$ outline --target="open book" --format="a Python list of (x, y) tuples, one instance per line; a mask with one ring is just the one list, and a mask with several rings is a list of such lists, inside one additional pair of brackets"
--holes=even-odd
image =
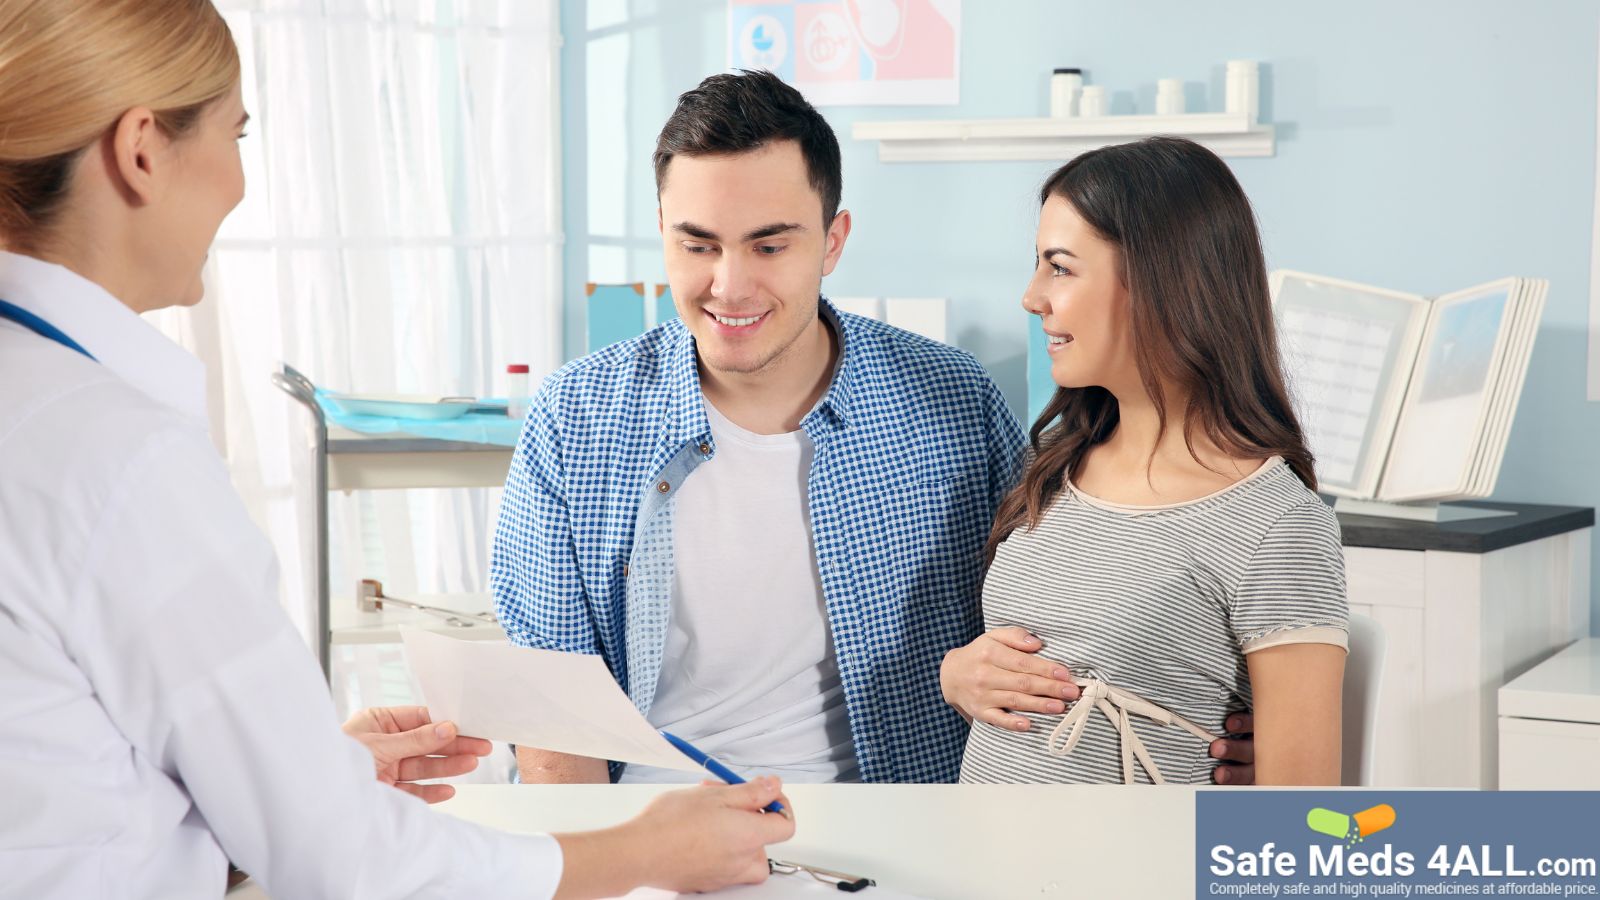
[(1507, 278), (1433, 298), (1280, 269), (1272, 274), (1272, 294), (1288, 385), (1315, 460), (1321, 491), (1338, 496), (1393, 502), (1453, 500), (1489, 496), (1493, 491), (1528, 365), (1549, 283), (1542, 279)]

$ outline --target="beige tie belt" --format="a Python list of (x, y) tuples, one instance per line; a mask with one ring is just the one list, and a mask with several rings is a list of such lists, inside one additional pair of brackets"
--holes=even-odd
[[(1141, 715), (1164, 726), (1176, 724), (1208, 744), (1218, 738), (1199, 726), (1164, 708), (1143, 699), (1132, 693), (1099, 680), (1073, 677), (1074, 682), (1082, 688), (1081, 696), (1049, 735), (1047, 748), (1051, 755), (1065, 757), (1072, 752), (1082, 735), (1093, 710), (1098, 709), (1118, 730), (1124, 784), (1134, 783), (1133, 759), (1137, 757), (1154, 784), (1164, 784), (1165, 780), (1142, 741), (1132, 727), (1130, 715)], [(1058, 750), (1057, 742), (1069, 728), (1065, 742)]]

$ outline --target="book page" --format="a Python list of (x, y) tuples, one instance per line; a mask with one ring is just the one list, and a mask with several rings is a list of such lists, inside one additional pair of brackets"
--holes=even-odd
[(1498, 364), (1506, 343), (1510, 314), (1511, 284), (1501, 281), (1482, 290), (1439, 299), (1426, 335), (1382, 481), (1379, 500), (1396, 501), (1457, 498), (1466, 492), (1480, 445)]
[(1275, 308), (1284, 367), (1291, 397), (1316, 463), (1319, 482), (1326, 492), (1351, 496), (1371, 496), (1375, 490), (1427, 307), (1423, 298), (1311, 276), (1282, 272), (1275, 274)]
[(1506, 384), (1500, 390), (1505, 399), (1498, 415), (1491, 413), (1496, 431), (1485, 437), (1485, 448), (1479, 466), (1473, 496), (1488, 497), (1494, 493), (1535, 344), (1549, 284), (1545, 279), (1518, 279), (1525, 284), (1520, 321), (1507, 349), (1504, 367)]
[(1294, 347), (1294, 383), (1306, 405), (1306, 419), (1302, 424), (1315, 455), (1320, 476), (1334, 482), (1347, 483), (1355, 480), (1382, 376), (1382, 363), (1395, 332), (1395, 327), (1335, 313), (1296, 309), (1286, 311), (1279, 317), (1286, 344)]

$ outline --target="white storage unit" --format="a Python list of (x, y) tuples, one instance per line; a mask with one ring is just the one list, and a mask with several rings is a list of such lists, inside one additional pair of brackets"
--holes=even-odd
[(1512, 510), (1514, 515), (1441, 524), (1340, 514), (1351, 610), (1370, 616), (1384, 627), (1388, 642), (1378, 706), (1373, 780), (1376, 787), (1496, 788), (1501, 772), (1496, 690), (1563, 647), (1590, 634), (1590, 547), (1594, 510), (1583, 508), (1476, 502), (1463, 505)]
[(1499, 692), (1499, 787), (1506, 790), (1600, 790), (1600, 639), (1584, 638), (1504, 686)]

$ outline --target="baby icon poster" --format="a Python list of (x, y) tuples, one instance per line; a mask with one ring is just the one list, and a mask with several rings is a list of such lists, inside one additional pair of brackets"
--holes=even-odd
[(729, 67), (770, 70), (800, 90), (815, 105), (935, 105), (959, 103), (960, 0), (729, 0)]

